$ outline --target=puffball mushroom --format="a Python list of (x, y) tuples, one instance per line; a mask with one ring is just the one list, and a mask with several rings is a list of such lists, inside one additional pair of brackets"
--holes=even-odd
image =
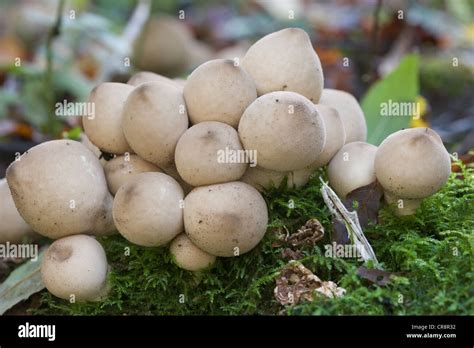
[(95, 87), (91, 93), (88, 102), (94, 104), (94, 115), (84, 115), (82, 118), (84, 130), (90, 141), (103, 151), (114, 154), (122, 154), (132, 151), (126, 140), (122, 130), (122, 111), (125, 101), (134, 87), (126, 84), (105, 82)]
[(172, 256), (173, 260), (179, 267), (189, 271), (199, 271), (207, 269), (215, 263), (216, 257), (200, 249), (192, 243), (188, 236), (184, 232), (175, 238), (172, 242), (170, 246), (170, 252)]
[(376, 180), (374, 166), (374, 161), (377, 150), (376, 146), (363, 142), (353, 142), (344, 145), (336, 154), (329, 163), (327, 172), (330, 185), (342, 200), (346, 195), (356, 189), (370, 184)]
[[(399, 199), (420, 200), (437, 192), (447, 181), (451, 172), (451, 163), (449, 155), (445, 148), (439, 135), (434, 131), (428, 128), (412, 128), (398, 131), (387, 137), (380, 145), (375, 158), (375, 171), (378, 181), (393, 200)], [(411, 204), (412, 208), (404, 210), (403, 215), (413, 213), (416, 208), (415, 204)]]
[(147, 247), (165, 245), (183, 231), (183, 212), (182, 205), (184, 194), (179, 184), (171, 177), (162, 173), (148, 172), (139, 174), (129, 179), (116, 193), (113, 205), (113, 217), (117, 228), (120, 234), (133, 244)]
[(128, 142), (135, 153), (145, 160), (154, 164), (161, 168), (170, 167), (174, 165), (174, 153), (176, 144), (181, 136), (188, 127), (188, 120), (186, 108), (182, 93), (179, 89), (170, 87), (168, 83), (155, 81), (142, 84), (135, 88), (126, 100), (123, 112), (123, 131)]
[(68, 236), (57, 240), (47, 249), (41, 265), (41, 273), (42, 279), (48, 291), (57, 297), (68, 300), (83, 301), (97, 301), (106, 296), (109, 289), (107, 282), (108, 265), (105, 252), (100, 243), (92, 237), (79, 234), (80, 235)]
[(289, 171), (303, 169), (316, 161), (324, 146), (326, 137), (323, 120), (314, 106), (308, 99), (296, 93), (290, 92), (272, 92), (257, 98), (245, 111), (239, 123), (238, 131), (243, 146), (247, 151), (255, 150), (258, 156), (257, 162), (259, 166), (267, 169), (279, 171)]
[(257, 93), (255, 84), (249, 74), (231, 60), (218, 59), (209, 61), (201, 65), (189, 75), (184, 87), (184, 95), (191, 123), (196, 124), (205, 121), (219, 121), (237, 127), (240, 119), (247, 106), (257, 98)]
[(298, 93), (306, 97), (314, 103), (318, 103), (323, 87), (323, 72), (319, 58), (312, 46), (309, 36), (304, 30), (296, 28), (288, 28), (270, 34), (263, 37), (251, 46), (242, 60), (242, 66), (252, 77), (256, 83), (258, 95), (263, 95), (270, 92), (277, 91), (290, 91)]
[(345, 143), (349, 143), (359, 141), (366, 141), (367, 137), (367, 127), (364, 113), (355, 97), (344, 91), (333, 89), (323, 89), (319, 104), (330, 106), (337, 110), (343, 123), (346, 135), (346, 139)]
[(317, 104), (315, 107), (321, 116), (325, 125), (326, 141), (322, 151), (318, 156), (317, 160), (309, 166), (308, 170), (320, 168), (328, 163), (337, 152), (341, 149), (344, 144), (346, 139), (346, 135), (343, 122), (338, 112), (335, 108), (321, 104)]
[(155, 72), (175, 75), (179, 74), (186, 69), (188, 62), (189, 46), (192, 41), (192, 35), (183, 21), (171, 16), (160, 15), (149, 18), (138, 39), (136, 40), (134, 50), (134, 64), (141, 69)]
[[(229, 125), (219, 122), (202, 122), (190, 128), (182, 135), (177, 144), (175, 154), (175, 159), (176, 167), (181, 178), (189, 184), (193, 186), (200, 186), (225, 182), (234, 181), (240, 179), (244, 173), (246, 168), (245, 158), (238, 159), (244, 154), (237, 131)], [(234, 160), (226, 158), (226, 154), (233, 154)]]
[(128, 155), (126, 156), (118, 156), (106, 163), (104, 167), (104, 170), (108, 186), (110, 192), (114, 195), (120, 187), (130, 178), (140, 173), (147, 172), (161, 172), (161, 169), (153, 164), (146, 161), (135, 155)]
[(28, 150), (8, 167), (6, 176), (16, 206), (20, 214), (33, 230), (47, 237), (54, 239), (75, 234), (92, 234), (99, 235), (113, 232), (114, 228), (111, 211), (113, 198), (108, 190), (102, 166), (94, 154), (79, 142), (71, 140), (54, 140), (39, 144)]
[(231, 182), (227, 183), (199, 187), (190, 192), (185, 200), (184, 209), (184, 222), (186, 234), (197, 247), (212, 255), (226, 257), (238, 256), (247, 252), (254, 248), (264, 236), (268, 221), (268, 213), (265, 201), (258, 191), (253, 187), (242, 182)]
[(14, 243), (20, 243), (25, 237), (34, 233), (30, 226), (25, 222), (18, 212), (14, 202), (9, 188), (6, 179), (0, 179), (0, 222), (1, 220), (0, 229), (0, 243), (2, 244), (7, 242)]

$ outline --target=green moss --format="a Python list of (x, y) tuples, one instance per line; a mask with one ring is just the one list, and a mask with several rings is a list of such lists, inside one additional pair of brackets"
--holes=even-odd
[[(463, 168), (464, 179), (457, 178), (454, 173), (442, 190), (424, 201), (415, 217), (395, 218), (389, 206), (380, 212), (380, 224), (367, 227), (366, 234), (385, 270), (397, 272), (397, 276), (386, 286), (371, 285), (357, 276), (356, 270), (360, 263), (355, 260), (332, 259), (324, 256), (324, 245), (330, 242), (329, 232), (312, 250), (304, 250), (304, 258), (300, 261), (323, 280), (332, 280), (347, 290), (346, 296), (335, 299), (319, 299), (311, 303), (305, 302), (290, 308), (283, 308), (274, 300), (273, 291), (278, 272), (287, 262), (281, 258), (281, 247), (271, 247), (275, 237), (269, 232), (259, 246), (247, 254), (234, 258), (220, 258), (212, 269), (196, 274), (182, 270), (175, 266), (166, 248), (143, 248), (132, 245), (118, 235), (101, 239), (112, 267), (110, 278), (112, 289), (110, 296), (100, 303), (72, 304), (55, 298), (45, 291), (42, 295), (42, 303), (39, 309), (31, 310), (36, 314), (95, 315), (126, 314), (180, 315), (193, 314), (225, 315), (258, 314), (316, 314), (331, 315), (356, 314), (474, 314), (473, 232), (474, 212), (474, 174)], [(324, 172), (317, 172), (306, 187), (298, 190), (289, 190), (283, 187), (272, 189), (265, 193), (270, 215), (270, 229), (283, 226), (293, 232), (310, 218), (317, 218), (330, 232), (330, 215), (321, 197), (319, 177)]]

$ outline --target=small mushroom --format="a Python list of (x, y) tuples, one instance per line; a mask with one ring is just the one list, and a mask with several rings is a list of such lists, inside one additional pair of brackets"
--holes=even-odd
[(288, 28), (266, 35), (251, 46), (242, 60), (242, 66), (252, 77), (256, 84), (259, 96), (276, 91), (290, 91), (303, 95), (314, 103), (317, 103), (320, 99), (324, 81), (323, 72), (319, 58), (312, 45), (309, 36), (304, 30), (297, 28)]
[(156, 165), (161, 168), (169, 167), (174, 165), (174, 155), (175, 147), (179, 139), (188, 127), (188, 119), (185, 104), (182, 93), (179, 89), (174, 88), (167, 83), (156, 81), (141, 84), (132, 91), (127, 99), (123, 111), (123, 131), (127, 140), (134, 152), (143, 159)]
[(231, 182), (227, 183), (199, 187), (190, 192), (185, 200), (184, 209), (184, 221), (186, 234), (197, 247), (212, 255), (226, 257), (239, 256), (253, 249), (263, 237), (266, 231), (268, 220), (268, 213), (265, 201), (258, 191), (253, 187), (242, 182)]
[(41, 264), (41, 273), (42, 279), (48, 291), (57, 297), (71, 301), (97, 301), (102, 299), (107, 295), (109, 288), (107, 281), (108, 267), (105, 251), (99, 242), (92, 237), (85, 235), (74, 235), (65, 237), (57, 240), (48, 248)]
[(397, 201), (402, 198), (401, 206), (405, 211), (399, 211), (400, 215), (412, 214), (416, 209), (416, 203), (438, 191), (447, 181), (451, 172), (451, 163), (449, 155), (445, 148), (439, 135), (434, 131), (428, 128), (412, 128), (398, 131), (387, 137), (380, 145), (375, 158), (375, 172), (378, 180), (387, 194), (388, 201)]
[(346, 135), (345, 143), (349, 143), (359, 141), (365, 142), (367, 138), (367, 127), (364, 113), (355, 97), (349, 93), (340, 90), (330, 89), (323, 89), (319, 104), (326, 105), (335, 108), (338, 112), (343, 123)]
[(214, 264), (216, 257), (200, 249), (195, 245), (191, 241), (188, 236), (184, 232), (175, 238), (172, 242), (170, 246), (170, 252), (172, 256), (173, 260), (179, 267), (189, 271), (201, 271), (210, 268)]
[(101, 235), (115, 231), (112, 216), (112, 197), (108, 190), (102, 166), (94, 154), (78, 141), (68, 140), (54, 140), (39, 144), (28, 150), (8, 167), (6, 176), (16, 206), (20, 214), (33, 230), (47, 237), (54, 239), (74, 234), (90, 234)]
[(88, 102), (95, 107), (93, 115), (84, 115), (82, 119), (84, 130), (90, 141), (103, 151), (114, 154), (121, 154), (132, 151), (126, 140), (122, 130), (122, 111), (126, 99), (133, 89), (133, 86), (121, 83), (113, 83), (107, 82), (99, 85), (94, 88), (91, 93)]
[(108, 186), (110, 192), (114, 195), (120, 187), (132, 177), (140, 173), (147, 172), (161, 172), (161, 169), (153, 164), (141, 159), (138, 155), (118, 156), (104, 164), (104, 170)]
[(113, 204), (113, 216), (117, 229), (122, 236), (132, 243), (145, 247), (160, 246), (166, 244), (183, 231), (183, 213), (182, 204), (184, 197), (183, 191), (179, 184), (171, 177), (163, 173), (147, 172), (138, 174), (131, 178), (117, 190)]
[(196, 186), (201, 186), (239, 180), (245, 172), (246, 165), (244, 153), (236, 130), (223, 122), (202, 122), (190, 128), (182, 135), (177, 144), (175, 152), (175, 159), (176, 167), (181, 178), (186, 181), (189, 185)]
[(232, 60), (216, 59), (207, 62), (201, 65), (191, 73), (188, 77), (184, 87), (184, 95), (191, 123), (196, 124), (205, 121), (217, 121), (229, 124), (231, 126), (236, 128), (243, 113), (249, 104), (251, 104), (257, 97), (257, 93), (255, 84), (250, 75)]
[(14, 202), (9, 188), (6, 179), (1, 179), (0, 182), (0, 241), (1, 244), (8, 242), (13, 243), (20, 243), (24, 238), (33, 234), (34, 233), (30, 226), (25, 222), (18, 212)]
[(323, 120), (314, 106), (308, 99), (294, 92), (273, 92), (264, 95), (255, 100), (245, 111), (240, 121), (238, 131), (243, 147), (247, 150), (256, 152), (258, 156), (257, 163), (260, 167), (278, 171), (290, 171), (302, 169), (316, 161), (324, 146), (326, 138)]
[(376, 146), (363, 142), (353, 142), (344, 145), (336, 154), (329, 163), (327, 172), (329, 180), (331, 186), (341, 199), (345, 199), (346, 195), (356, 189), (370, 184), (376, 180), (374, 165), (374, 161), (377, 150)]

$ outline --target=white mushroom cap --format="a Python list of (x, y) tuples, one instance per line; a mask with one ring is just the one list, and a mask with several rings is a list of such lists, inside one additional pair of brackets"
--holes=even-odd
[(174, 162), (174, 153), (176, 144), (181, 136), (188, 127), (188, 119), (185, 104), (182, 93), (179, 89), (171, 87), (168, 83), (162, 82), (150, 82), (139, 85), (130, 94), (125, 104), (123, 112), (123, 131), (127, 140), (135, 153), (145, 160), (154, 164), (162, 168), (173, 166)]
[(19, 213), (31, 227), (35, 231), (50, 238), (58, 238), (74, 234), (106, 234), (115, 230), (112, 218), (112, 197), (108, 190), (102, 166), (94, 154), (79, 142), (71, 140), (54, 140), (39, 144), (30, 149), (8, 167), (7, 172), (7, 179), (14, 201)]
[(257, 163), (260, 167), (278, 171), (291, 171), (305, 168), (314, 162), (324, 147), (325, 141), (325, 130), (323, 120), (312, 103), (306, 98), (296, 93), (290, 92), (273, 92), (264, 95), (255, 100), (245, 111), (241, 119), (238, 130), (243, 147), (247, 150), (257, 151)]
[(94, 88), (91, 93), (88, 102), (94, 104), (94, 115), (84, 115), (82, 119), (85, 132), (92, 143), (105, 152), (116, 154), (121, 154), (132, 151), (126, 140), (122, 130), (122, 111), (125, 101), (134, 87), (126, 84), (105, 82), (99, 85)]
[(375, 169), (377, 178), (383, 188), (394, 196), (402, 198), (415, 199), (424, 198), (431, 195), (439, 190), (447, 181), (451, 172), (451, 163), (449, 155), (437, 133), (428, 128), (413, 128), (399, 131), (392, 134), (383, 141), (379, 147), (375, 160)]
[(172, 256), (174, 261), (179, 267), (189, 271), (197, 271), (204, 270), (208, 268), (215, 263), (216, 257), (205, 252), (194, 245), (186, 234), (182, 233), (175, 238), (172, 242), (170, 246), (170, 252)]
[(75, 235), (62, 238), (55, 241), (47, 250), (41, 265), (41, 273), (43, 281), (48, 291), (54, 295), (62, 299), (71, 300), (71, 295), (74, 295), (76, 301), (89, 301), (100, 300), (108, 291), (107, 279), (108, 265), (105, 252), (101, 244), (92, 237), (84, 235)]
[(346, 135), (346, 139), (345, 143), (348, 143), (358, 141), (366, 141), (367, 137), (367, 127), (364, 113), (355, 97), (344, 91), (332, 89), (323, 89), (319, 104), (326, 105), (335, 108), (338, 112), (343, 123)]
[(298, 93), (306, 97), (314, 103), (319, 101), (323, 87), (323, 72), (319, 58), (312, 46), (309, 36), (304, 30), (297, 28), (288, 28), (270, 34), (263, 37), (251, 46), (242, 60), (242, 66), (252, 77), (256, 84), (259, 96), (270, 92), (279, 91), (290, 91)]
[(147, 172), (163, 172), (157, 166), (142, 159), (138, 155), (117, 156), (113, 159), (108, 161), (104, 166), (104, 170), (108, 186), (110, 192), (114, 195), (120, 187), (132, 177), (140, 173)]
[(336, 154), (329, 163), (327, 171), (330, 185), (339, 196), (341, 198), (345, 198), (347, 194), (358, 188), (368, 185), (376, 180), (375, 174), (374, 163), (375, 155), (377, 151), (377, 147), (368, 143), (360, 142), (353, 142), (344, 145)]
[(130, 242), (142, 246), (160, 246), (169, 242), (183, 231), (183, 213), (182, 204), (184, 197), (183, 190), (173, 178), (163, 173), (149, 172), (138, 174), (131, 178), (123, 185), (119, 189), (116, 194), (113, 205), (113, 215), (116, 226), (120, 234)]
[(255, 84), (249, 74), (231, 60), (218, 59), (209, 61), (201, 65), (188, 76), (184, 89), (184, 95), (191, 123), (196, 124), (205, 121), (217, 121), (229, 124), (230, 126), (237, 127), (240, 119), (247, 106), (257, 98), (257, 93)]
[(8, 242), (13, 243), (20, 243), (25, 237), (34, 233), (30, 226), (25, 222), (18, 212), (14, 202), (9, 188), (6, 179), (0, 179), (0, 184), (0, 243), (4, 243)]
[(186, 234), (197, 247), (212, 255), (227, 257), (237, 256), (246, 253), (255, 247), (263, 237), (266, 231), (268, 220), (268, 213), (265, 201), (256, 189), (242, 182), (232, 182), (221, 184), (199, 187), (190, 192), (185, 200), (184, 211), (184, 221)]
[[(244, 173), (246, 168), (245, 158), (240, 159), (236, 156), (244, 157), (242, 148), (237, 131), (232, 127), (224, 123), (218, 122), (202, 122), (190, 128), (182, 135), (177, 144), (175, 152), (175, 159), (176, 167), (180, 176), (189, 184), (193, 186), (200, 186), (232, 181), (239, 180)], [(234, 161), (228, 157), (234, 153)]]
[(343, 122), (338, 112), (335, 108), (321, 104), (316, 104), (315, 106), (322, 118), (325, 126), (326, 136), (326, 141), (323, 150), (318, 156), (317, 160), (308, 167), (311, 169), (317, 169), (327, 164), (332, 158), (342, 147), (345, 143), (346, 135)]

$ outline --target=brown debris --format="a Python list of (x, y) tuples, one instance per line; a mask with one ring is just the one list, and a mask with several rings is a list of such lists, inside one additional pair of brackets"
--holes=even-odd
[(299, 247), (314, 246), (316, 242), (323, 238), (324, 234), (324, 229), (320, 222), (316, 219), (310, 219), (301, 227), (294, 233), (290, 233), (286, 227), (277, 228), (275, 232), (277, 237), (277, 241), (273, 242), (272, 247), (290, 246), (282, 250), (282, 257), (288, 259), (298, 259), (304, 255), (298, 250), (294, 250), (294, 247)]
[(318, 294), (330, 298), (343, 296), (346, 290), (337, 286), (337, 284), (331, 281), (322, 281), (308, 269), (298, 262), (292, 261), (280, 272), (280, 276), (276, 280), (276, 286), (274, 290), (274, 295), (277, 301), (283, 305), (293, 305), (299, 303), (301, 300), (306, 301), (312, 301), (316, 299)]

